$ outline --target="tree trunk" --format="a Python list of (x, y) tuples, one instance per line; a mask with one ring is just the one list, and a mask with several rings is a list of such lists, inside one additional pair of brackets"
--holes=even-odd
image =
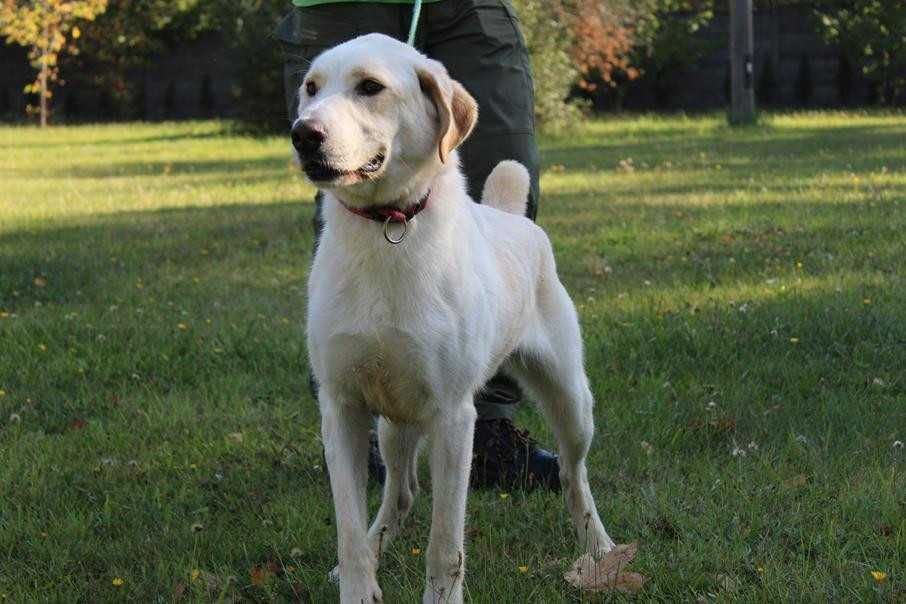
[(47, 124), (47, 115), (48, 111), (47, 102), (47, 72), (46, 55), (42, 59), (42, 66), (40, 76), (40, 84), (39, 88), (40, 100), (40, 124), (41, 128), (46, 128)]
[[(41, 66), (41, 70), (39, 78), (40, 110), (40, 128), (46, 128), (47, 124), (48, 113), (47, 100), (48, 72), (48, 46), (42, 49)], [(50, 45), (48, 26), (45, 22), (44, 29), (44, 41), (46, 45)]]
[(752, 0), (730, 0), (730, 32), (731, 92), (730, 121), (732, 125), (753, 123), (755, 119), (753, 18), (752, 14), (753, 6)]

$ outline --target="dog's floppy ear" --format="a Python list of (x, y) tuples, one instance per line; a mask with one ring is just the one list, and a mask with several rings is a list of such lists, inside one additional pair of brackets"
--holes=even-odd
[(441, 162), (445, 163), (450, 152), (461, 144), (469, 135), (477, 122), (478, 114), (477, 103), (461, 84), (450, 78), (445, 69), (438, 64), (437, 68), (425, 67), (417, 70), (420, 87), (430, 99), (436, 108), (438, 117), (438, 152)]

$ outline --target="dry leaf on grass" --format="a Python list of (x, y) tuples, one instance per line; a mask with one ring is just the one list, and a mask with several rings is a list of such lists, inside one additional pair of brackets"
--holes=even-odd
[(251, 584), (258, 587), (264, 586), (274, 573), (269, 568), (262, 566), (253, 566), (250, 570), (250, 576)]
[(597, 562), (590, 554), (583, 554), (564, 575), (565, 580), (575, 587), (583, 591), (594, 592), (611, 592), (618, 591), (626, 593), (635, 593), (642, 589), (647, 578), (640, 574), (627, 570), (627, 566), (635, 557), (638, 547), (637, 543), (617, 545)]

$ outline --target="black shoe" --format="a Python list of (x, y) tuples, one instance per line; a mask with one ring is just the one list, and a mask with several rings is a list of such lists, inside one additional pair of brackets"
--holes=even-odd
[(484, 419), (478, 418), (475, 428), (470, 484), (472, 488), (531, 489), (538, 487), (556, 491), (560, 491), (559, 466), (559, 459), (557, 455), (541, 448), (531, 439), (526, 431), (518, 430), (508, 418)]

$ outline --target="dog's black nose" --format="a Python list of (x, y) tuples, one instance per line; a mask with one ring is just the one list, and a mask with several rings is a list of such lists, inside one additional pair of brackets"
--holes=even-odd
[(323, 125), (319, 122), (311, 120), (298, 120), (291, 130), (291, 139), (294, 147), (302, 156), (311, 155), (317, 152), (324, 141), (326, 137), (326, 131)]

